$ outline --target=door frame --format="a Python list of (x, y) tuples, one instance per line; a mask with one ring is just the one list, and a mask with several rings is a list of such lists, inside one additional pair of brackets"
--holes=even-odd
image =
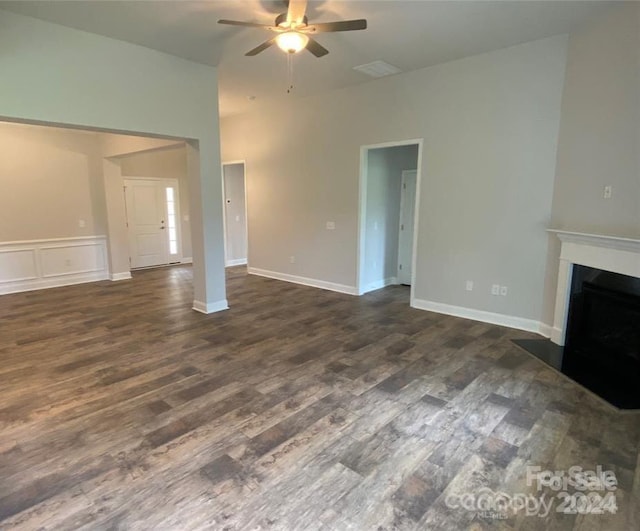
[(413, 145), (418, 145), (418, 152), (416, 174), (416, 197), (414, 217), (414, 230), (412, 248), (412, 267), (410, 293), (410, 301), (411, 305), (415, 296), (417, 249), (421, 188), (423, 148), (424, 139), (418, 138), (405, 140), (365, 145), (360, 146), (359, 200), (358, 211), (356, 277), (356, 287), (358, 296), (366, 293), (366, 288), (363, 284), (364, 272), (366, 213), (366, 208), (368, 177), (368, 154), (370, 150), (375, 149)]
[(246, 162), (243, 158), (242, 160), (237, 160), (223, 161), (221, 164), (221, 185), (222, 189), (223, 223), (224, 248), (225, 262), (225, 267), (229, 267), (235, 265), (242, 265), (244, 264), (228, 263), (227, 259), (228, 240), (227, 235), (227, 219), (226, 198), (225, 183), (224, 168), (225, 166), (243, 164), (244, 193), (245, 215), (245, 230), (246, 252), (246, 263), (248, 267), (249, 259), (249, 237), (248, 214), (248, 202), (247, 198), (248, 194), (247, 181), (247, 166)]
[[(176, 262), (170, 262), (156, 266), (129, 268), (134, 270), (154, 268), (183, 263), (183, 251), (182, 226), (182, 221), (180, 209), (180, 201), (179, 180), (176, 178), (161, 178), (151, 177), (129, 176), (123, 176), (123, 183), (126, 188), (126, 182), (130, 180), (137, 181), (149, 181), (169, 183), (174, 184), (175, 194), (176, 230), (178, 241), (178, 250)], [(127, 209), (126, 194), (125, 195), (125, 218), (127, 229), (128, 240), (129, 262), (131, 267), (131, 251), (129, 219), (128, 218), (129, 214)], [(166, 210), (166, 197), (165, 199), (165, 212)], [(167, 252), (167, 258), (171, 257)]]

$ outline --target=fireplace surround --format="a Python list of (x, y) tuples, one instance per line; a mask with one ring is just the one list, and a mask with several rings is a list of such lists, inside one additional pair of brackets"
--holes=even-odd
[(640, 240), (636, 239), (554, 230), (548, 232), (555, 233), (561, 241), (561, 248), (553, 327), (551, 331), (551, 339), (556, 345), (565, 345), (568, 313), (574, 264), (613, 273), (624, 275), (635, 278), (640, 278)]
[(554, 367), (618, 407), (625, 409), (640, 409), (640, 308), (640, 240), (617, 237), (552, 230), (561, 241), (561, 249), (553, 328), (550, 340), (558, 346)]

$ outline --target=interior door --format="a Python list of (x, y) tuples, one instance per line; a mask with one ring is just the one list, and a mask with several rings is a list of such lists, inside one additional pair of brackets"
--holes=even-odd
[(401, 197), (400, 208), (400, 225), (398, 255), (398, 283), (411, 286), (414, 224), (417, 170), (402, 171)]
[(125, 193), (131, 262), (131, 268), (149, 267), (168, 264), (167, 209), (165, 186), (162, 181), (131, 179), (125, 181)]
[(244, 163), (233, 163), (223, 165), (225, 206), (226, 254), (226, 265), (239, 265), (247, 262), (247, 235)]

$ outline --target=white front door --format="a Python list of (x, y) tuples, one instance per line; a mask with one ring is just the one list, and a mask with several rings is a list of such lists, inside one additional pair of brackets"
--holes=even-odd
[(417, 170), (402, 171), (401, 197), (400, 210), (400, 225), (398, 255), (398, 283), (411, 286), (414, 224)]
[(158, 266), (180, 261), (179, 252), (177, 200), (177, 184), (168, 180), (125, 179), (125, 194), (131, 263), (131, 268)]

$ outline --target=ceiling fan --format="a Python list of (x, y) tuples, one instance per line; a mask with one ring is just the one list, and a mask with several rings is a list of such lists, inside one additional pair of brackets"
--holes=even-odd
[(289, 0), (287, 12), (277, 16), (273, 25), (221, 19), (217, 23), (230, 25), (262, 28), (276, 33), (275, 36), (245, 54), (247, 56), (254, 56), (275, 44), (289, 54), (297, 53), (306, 48), (310, 52), (317, 57), (322, 57), (330, 52), (310, 36), (317, 33), (360, 30), (367, 29), (367, 21), (363, 19), (309, 24), (306, 15), (307, 0)]

